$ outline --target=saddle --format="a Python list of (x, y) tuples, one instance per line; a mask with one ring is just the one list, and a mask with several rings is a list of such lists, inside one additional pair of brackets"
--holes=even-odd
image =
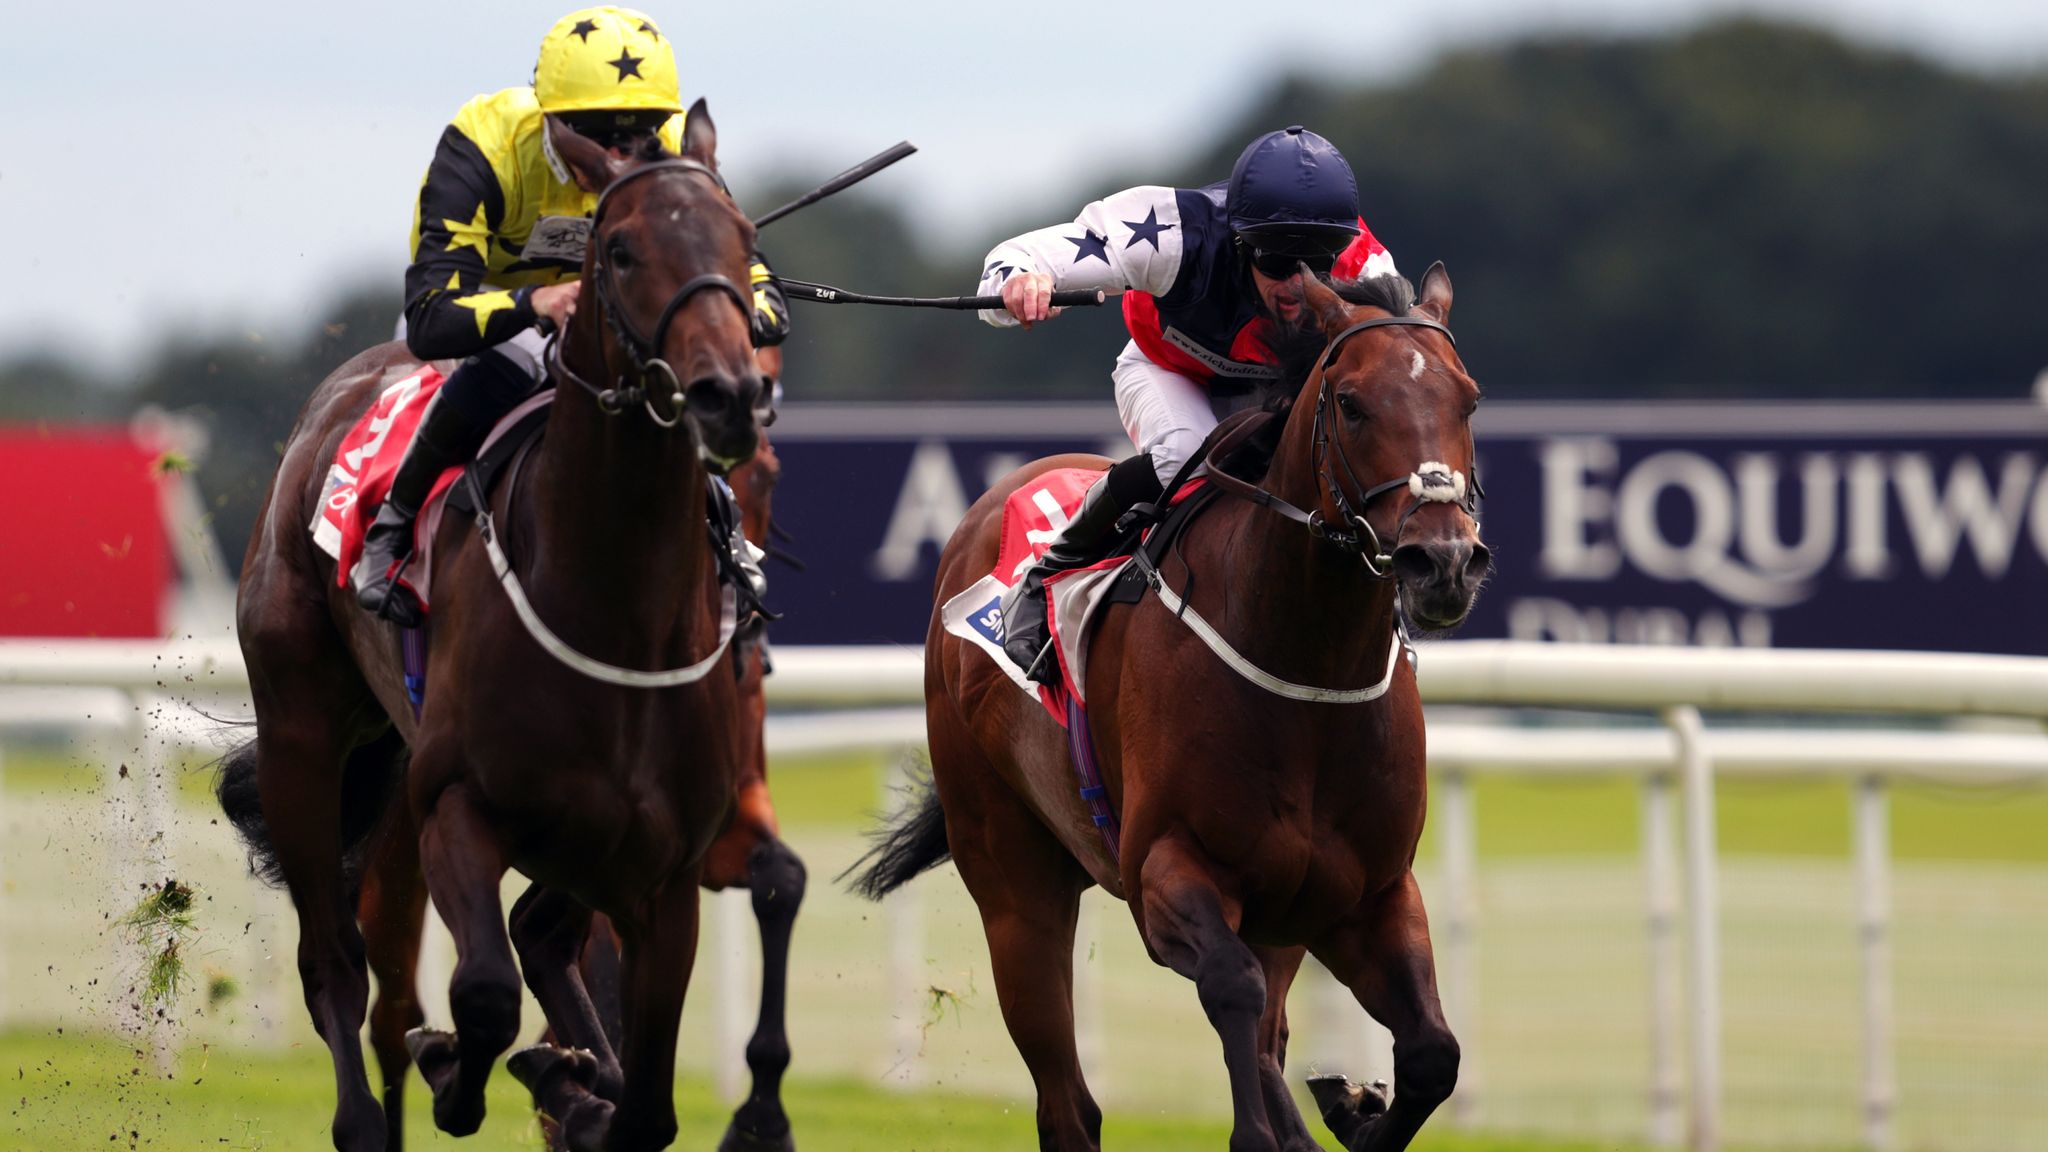
[[(1052, 642), (1062, 671), (1058, 690), (1028, 681), (1002, 652), (1001, 598), (1013, 580), (1053, 536), (1100, 472), (1082, 469), (1063, 469), (1043, 474), (1011, 494), (1004, 507), (1001, 543), (996, 570), (949, 600), (941, 611), (945, 630), (982, 648), (1020, 689), (1039, 700), (1056, 721), (1067, 727), (1084, 698), (1087, 639), (1103, 603), (1137, 603), (1155, 578), (1158, 567), (1190, 524), (1225, 490), (1258, 489), (1242, 476), (1260, 477), (1270, 462), (1281, 421), (1277, 412), (1247, 410), (1220, 423), (1154, 502), (1135, 506), (1120, 519), (1097, 561), (1054, 574), (1046, 580)], [(1210, 472), (1196, 476), (1206, 462)]]
[[(337, 583), (345, 584), (361, 548), (363, 531), (373, 519), (426, 404), (444, 377), (431, 365), (387, 387), (341, 443), (310, 530), (317, 546), (337, 560)], [(508, 484), (542, 436), (556, 391), (544, 387), (517, 406), (494, 426), (474, 460), (449, 468), (437, 481), (416, 522), (416, 547), (398, 577), (416, 592), (424, 609), (430, 602), (434, 541), (442, 515), (451, 512), (469, 518), (488, 507), (489, 496), (501, 482)], [(716, 480), (709, 485), (707, 524), (721, 583), (734, 589), (741, 620), (751, 625), (777, 619), (731, 552), (742, 519), (730, 487)], [(757, 641), (759, 627), (749, 627)]]

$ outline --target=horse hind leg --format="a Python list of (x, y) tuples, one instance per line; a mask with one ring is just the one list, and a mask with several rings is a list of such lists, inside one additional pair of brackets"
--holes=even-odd
[(426, 885), (421, 875), (416, 834), (409, 820), (395, 820), (382, 832), (366, 872), (358, 907), (370, 970), (376, 978), (376, 996), (369, 1018), (370, 1040), (380, 1068), (389, 1152), (399, 1152), (403, 1147), (404, 1094), (412, 1063), (405, 1036), (425, 1022), (418, 998), (416, 975), (427, 901)]
[(1327, 1125), (1350, 1152), (1397, 1152), (1408, 1147), (1426, 1119), (1455, 1087), (1460, 1050), (1444, 1019), (1437, 994), (1426, 916), (1412, 873), (1386, 894), (1369, 900), (1312, 946), (1312, 951), (1394, 1037), (1395, 1083), (1391, 1105), (1377, 1088), (1353, 1085), (1341, 1077), (1319, 1077), (1309, 1082)]
[(1233, 1105), (1233, 1127), (1228, 1146), (1231, 1152), (1275, 1152), (1280, 1146), (1269, 1117), (1260, 1069), (1259, 1026), (1267, 1006), (1267, 984), (1260, 961), (1236, 932), (1241, 908), (1221, 891), (1205, 863), (1176, 840), (1156, 840), (1140, 867), (1138, 886), (1140, 924), (1152, 953), (1169, 967), (1194, 981), (1203, 1009), (1221, 1041)]
[(1059, 841), (1037, 820), (972, 746), (970, 738), (944, 727), (944, 717), (935, 717), (931, 729), (934, 776), (945, 799), (948, 840), (961, 876), (980, 909), (1002, 1015), (1015, 1046), (1032, 1076), (1037, 1093), (1036, 1121), (1041, 1149), (1054, 1152), (1098, 1152), (1101, 1138), (1101, 1111), (1088, 1089), (1077, 1052), (1073, 1006), (1073, 952), (1080, 897), (1092, 881)]
[(466, 785), (458, 783), (443, 789), (420, 824), (421, 858), (432, 899), (454, 937), (459, 956), (448, 994), (455, 1034), (416, 1029), (406, 1037), (412, 1056), (433, 1092), (435, 1125), (457, 1137), (475, 1132), (485, 1116), (484, 1089), (496, 1058), (516, 1041), (520, 1011), (520, 978), (507, 934), (498, 887), (506, 867), (503, 852), (473, 804)]
[(342, 1152), (380, 1152), (387, 1148), (388, 1132), (384, 1115), (370, 1088), (359, 1036), (367, 1009), (368, 985), (364, 946), (344, 873), (341, 812), (348, 736), (330, 723), (323, 709), (279, 709), (271, 692), (259, 692), (255, 771), (265, 834), (293, 900), (300, 931), (297, 959), (306, 1004), (316, 1031), (328, 1047), (336, 1078), (337, 1105), (332, 1124), (333, 1144)]
[(736, 1111), (719, 1146), (719, 1152), (793, 1152), (795, 1146), (781, 1096), (781, 1083), (792, 1056), (786, 1029), (786, 1000), (790, 941), (797, 912), (805, 893), (807, 874), (801, 859), (780, 839), (766, 834), (747, 857), (747, 878), (762, 945), (762, 991), (756, 1028), (745, 1052), (753, 1083), (749, 1097)]

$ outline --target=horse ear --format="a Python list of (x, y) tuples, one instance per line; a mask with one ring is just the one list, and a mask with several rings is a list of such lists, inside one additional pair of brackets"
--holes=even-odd
[(1451, 280), (1442, 261), (1432, 264), (1423, 277), (1420, 288), (1420, 297), (1417, 308), (1439, 323), (1445, 323), (1452, 305), (1453, 296)]
[(549, 143), (578, 186), (586, 192), (600, 192), (611, 183), (623, 165), (613, 159), (602, 146), (570, 128), (557, 117), (549, 116), (545, 120)]
[(1344, 301), (1331, 287), (1304, 266), (1302, 270), (1303, 300), (1310, 313), (1316, 317), (1325, 334), (1333, 334), (1349, 324), (1349, 311)]
[(699, 97), (687, 111), (680, 155), (716, 169), (715, 153), (717, 139), (715, 125), (709, 113), (706, 99)]

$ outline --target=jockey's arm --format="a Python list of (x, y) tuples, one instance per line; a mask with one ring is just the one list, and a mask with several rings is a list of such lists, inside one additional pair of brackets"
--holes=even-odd
[(486, 289), (487, 253), (506, 212), (504, 188), (481, 150), (457, 125), (445, 129), (417, 200), (411, 262), (405, 276), (407, 343), (413, 354), (423, 359), (457, 359), (494, 347), (537, 323), (531, 287), (511, 291)]
[[(1074, 221), (1025, 233), (995, 246), (985, 259), (977, 295), (1005, 295), (1009, 309), (980, 311), (983, 321), (1002, 328), (1020, 323), (1018, 298), (1034, 298), (1027, 315), (1037, 318), (1054, 313), (1043, 305), (1051, 291), (1100, 290), (1113, 295), (1132, 290), (1160, 295), (1170, 290), (1180, 274), (1182, 247), (1175, 189), (1161, 186), (1137, 186), (1086, 205)], [(1005, 286), (1020, 277), (1028, 277), (1013, 289)]]

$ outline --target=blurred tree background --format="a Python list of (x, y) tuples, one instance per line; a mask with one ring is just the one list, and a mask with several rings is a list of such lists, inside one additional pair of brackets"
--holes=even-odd
[[(1362, 87), (1297, 75), (1280, 80), (1191, 150), (1184, 169), (1104, 173), (1091, 187), (1050, 189), (1035, 216), (994, 220), (971, 247), (936, 250), (898, 208), (851, 192), (772, 226), (763, 245), (783, 273), (874, 293), (953, 294), (971, 290), (985, 248), (1014, 232), (1071, 218), (1086, 200), (1137, 183), (1195, 185), (1225, 178), (1240, 147), (1260, 131), (1300, 122), (1335, 140), (1357, 168), (1366, 218), (1411, 277), (1441, 258), (1456, 281), (1455, 323), (1467, 361), (1495, 398), (2025, 396), (2048, 358), (2041, 308), (2048, 299), (2048, 76), (1974, 74), (1801, 26), (1739, 19), (1659, 38), (1548, 37), (1454, 52), (1400, 83)], [(396, 269), (389, 287), (334, 302), (324, 328), (292, 347), (234, 339), (173, 343), (126, 380), (103, 380), (46, 356), (0, 365), (0, 419), (106, 419), (147, 403), (204, 417), (214, 433), (200, 482), (215, 504), (222, 544), (238, 557), (292, 419), (312, 386), (349, 354), (383, 337), (398, 309)], [(799, 304), (786, 384), (801, 399), (1089, 398), (1108, 403), (1108, 367), (1124, 338), (1117, 308), (1072, 311), (1046, 330), (997, 332), (959, 314)], [(812, 175), (741, 194), (759, 211), (809, 188)]]

